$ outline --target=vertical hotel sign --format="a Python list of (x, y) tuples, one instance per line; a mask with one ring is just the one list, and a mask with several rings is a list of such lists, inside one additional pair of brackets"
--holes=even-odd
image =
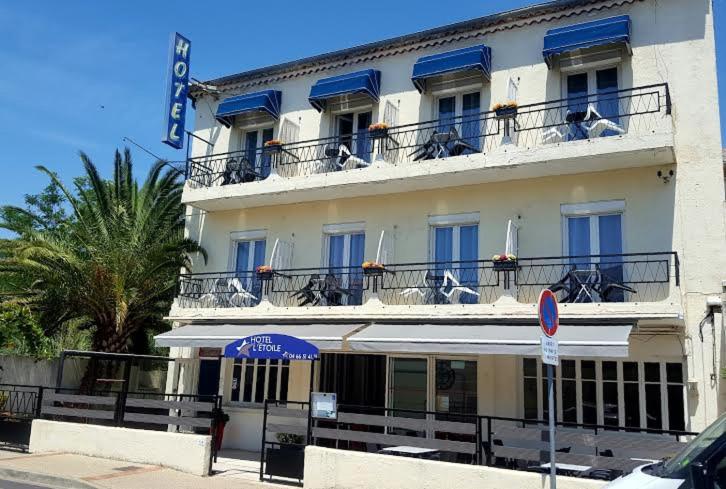
[(183, 138), (185, 126), (185, 117), (189, 84), (190, 41), (177, 32), (171, 36), (169, 55), (169, 74), (167, 84), (167, 94), (165, 104), (165, 131), (162, 142), (180, 150), (183, 146)]

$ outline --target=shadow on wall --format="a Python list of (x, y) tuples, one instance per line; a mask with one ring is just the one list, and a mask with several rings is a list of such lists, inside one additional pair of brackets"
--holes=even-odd
[[(58, 372), (59, 359), (39, 360), (30, 357), (12, 356), (0, 356), (0, 383), (26, 385), (55, 386)], [(78, 388), (87, 365), (87, 360), (79, 358), (68, 358), (66, 362), (62, 388)]]

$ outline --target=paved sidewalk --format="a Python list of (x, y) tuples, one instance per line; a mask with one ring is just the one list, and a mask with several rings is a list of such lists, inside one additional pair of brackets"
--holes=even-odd
[(257, 454), (235, 451), (223, 452), (214, 467), (215, 475), (208, 477), (200, 477), (157, 466), (125, 462), (64, 453), (32, 454), (0, 449), (0, 479), (9, 479), (29, 483), (69, 489), (136, 489), (140, 488), (169, 489), (203, 488), (207, 489), (264, 489), (291, 488), (287, 485), (259, 482), (259, 463)]

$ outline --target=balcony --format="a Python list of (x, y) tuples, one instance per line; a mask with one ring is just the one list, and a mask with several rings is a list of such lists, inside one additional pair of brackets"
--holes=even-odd
[(675, 252), (585, 256), (521, 258), (514, 262), (495, 263), (491, 261), (429, 262), (386, 265), (384, 269), (365, 269), (358, 267), (276, 270), (261, 274), (232, 272), (180, 274), (178, 295), (170, 317), (174, 319), (253, 317), (296, 319), (323, 317), (366, 320), (384, 317), (421, 318), (462, 316), (478, 319), (530, 319), (536, 316), (535, 303), (542, 288), (552, 288), (560, 299), (563, 318), (584, 319), (607, 317), (618, 319), (678, 320), (682, 314), (679, 295), (680, 271), (678, 256)]
[(184, 202), (209, 210), (332, 199), (561, 174), (673, 163), (670, 95), (667, 83), (573, 98), (545, 102), (460, 117), (364, 131), (355, 134), (298, 142), (276, 144), (251, 150), (193, 157), (188, 160)]

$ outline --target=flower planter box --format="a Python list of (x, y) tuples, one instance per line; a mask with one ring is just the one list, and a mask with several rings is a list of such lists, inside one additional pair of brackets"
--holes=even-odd
[(373, 139), (382, 139), (387, 137), (389, 129), (387, 128), (381, 128), (377, 129), (369, 130), (369, 137)]
[(273, 271), (264, 271), (262, 272), (257, 272), (257, 276), (259, 280), (272, 280), (273, 276)]
[(495, 110), (495, 114), (497, 118), (512, 118), (516, 116), (518, 111), (518, 107), (503, 107)]
[(494, 270), (501, 271), (515, 271), (517, 268), (517, 260), (506, 260), (504, 261), (492, 261)]
[(384, 272), (384, 268), (372, 267), (366, 267), (368, 268), (363, 268), (364, 275), (369, 276), (382, 276)]
[(264, 146), (263, 151), (266, 154), (278, 154), (282, 152), (282, 145), (280, 144), (277, 144), (273, 145)]

